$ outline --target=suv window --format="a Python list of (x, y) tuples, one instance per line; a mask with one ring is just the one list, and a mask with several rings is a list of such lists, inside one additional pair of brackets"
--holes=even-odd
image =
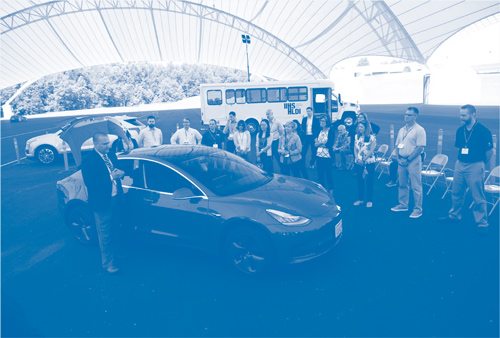
[(139, 164), (139, 160), (135, 159), (119, 159), (118, 164), (119, 162), (119, 168), (125, 172), (125, 176), (122, 180), (122, 185), (125, 186), (143, 188), (144, 186), (144, 182), (142, 173), (142, 169)]
[(192, 183), (172, 169), (164, 165), (155, 162), (147, 161), (142, 161), (143, 163), (145, 182), (145, 188), (155, 191), (174, 194), (172, 193), (178, 189), (185, 188), (190, 189), (195, 196), (202, 196), (203, 194), (200, 190), (195, 187)]

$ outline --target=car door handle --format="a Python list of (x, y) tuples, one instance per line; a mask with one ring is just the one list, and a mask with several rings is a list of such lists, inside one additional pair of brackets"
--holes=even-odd
[(221, 214), (216, 213), (214, 212), (210, 212), (210, 214), (216, 217), (221, 217)]

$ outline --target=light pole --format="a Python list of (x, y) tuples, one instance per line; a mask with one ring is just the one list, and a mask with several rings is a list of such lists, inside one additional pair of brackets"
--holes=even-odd
[(245, 44), (246, 48), (247, 66), (248, 82), (250, 82), (249, 67), (248, 49), (248, 44), (252, 43), (251, 42), (250, 37), (249, 35), (242, 34), (242, 42)]

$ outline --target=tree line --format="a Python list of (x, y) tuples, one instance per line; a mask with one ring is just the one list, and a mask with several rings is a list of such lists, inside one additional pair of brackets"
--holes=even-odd
[[(106, 107), (134, 106), (145, 104), (176, 101), (198, 95), (201, 83), (245, 82), (247, 78), (246, 72), (228, 68), (210, 65), (204, 65), (182, 64), (183, 65), (142, 63), (136, 63), (103, 65), (68, 71), (43, 77), (24, 90), (12, 103), (13, 112), (20, 114), (38, 114), (55, 111), (60, 111)], [(2, 105), (20, 88), (21, 84), (0, 90)]]

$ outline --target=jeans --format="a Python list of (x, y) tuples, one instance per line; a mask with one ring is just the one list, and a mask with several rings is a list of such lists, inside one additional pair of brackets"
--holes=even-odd
[[(365, 166), (356, 164), (355, 169), (356, 174), (358, 183), (358, 195), (360, 200), (367, 202), (373, 202), (373, 193), (374, 181), (375, 169), (376, 163), (370, 163), (366, 165), (366, 169), (368, 173), (363, 179), (363, 174)], [(365, 186), (366, 188), (366, 201), (364, 198)]]
[[(332, 172), (333, 160), (330, 158), (318, 157), (316, 158), (318, 177), (319, 183), (323, 186), (329, 190), (333, 189), (334, 187), (333, 176)], [(325, 183), (325, 178), (326, 180), (326, 186)]]

